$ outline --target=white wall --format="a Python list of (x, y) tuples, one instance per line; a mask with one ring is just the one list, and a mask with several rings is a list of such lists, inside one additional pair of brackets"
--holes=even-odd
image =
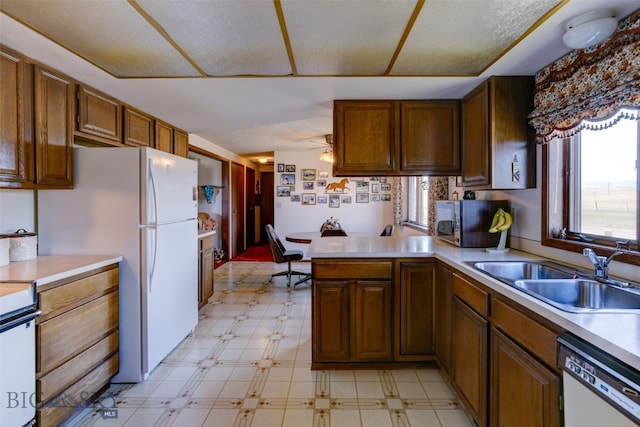
[[(347, 231), (378, 235), (386, 224), (393, 223), (392, 201), (370, 201), (366, 203), (356, 203), (356, 182), (351, 179), (343, 195), (349, 195), (353, 199), (350, 204), (341, 203), (339, 208), (330, 208), (328, 204), (318, 204), (316, 199), (316, 205), (304, 205), (300, 202), (292, 202), (289, 197), (278, 197), (274, 187), (274, 227), (278, 235), (288, 249), (297, 249), (306, 250), (308, 246), (284, 241), (286, 234), (294, 232), (319, 231), (322, 224), (332, 216), (338, 219), (343, 229)], [(316, 193), (316, 197), (342, 193), (325, 192), (325, 188), (317, 187), (317, 179), (326, 179), (327, 183), (339, 182), (343, 177), (332, 177), (332, 164), (320, 161), (321, 150), (308, 150), (304, 151), (275, 151), (274, 186), (280, 185), (281, 174), (276, 170), (279, 163), (296, 166), (294, 190), (290, 194)], [(328, 178), (315, 178), (313, 190), (303, 190), (303, 183), (301, 175), (301, 169), (316, 169), (318, 175), (320, 171), (325, 171), (329, 174)], [(380, 194), (391, 194), (391, 192), (381, 192)], [(369, 181), (369, 176), (364, 180)]]
[(0, 189), (0, 234), (12, 233), (22, 228), (30, 232), (36, 232), (35, 226), (36, 222), (35, 217), (35, 190), (10, 190)]

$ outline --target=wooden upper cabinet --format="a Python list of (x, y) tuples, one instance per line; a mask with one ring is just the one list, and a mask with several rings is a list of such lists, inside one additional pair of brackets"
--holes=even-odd
[(124, 126), (123, 141), (124, 145), (149, 147), (153, 148), (155, 145), (155, 121), (153, 117), (145, 113), (128, 106), (124, 106)]
[(189, 141), (188, 143), (189, 138), (188, 133), (174, 127), (173, 133), (174, 137), (173, 144), (173, 152), (175, 155), (187, 158), (188, 157)]
[(32, 92), (33, 84), (32, 67), (25, 63), (25, 59), (19, 54), (3, 47), (0, 47), (0, 104), (0, 187), (8, 187), (34, 184), (34, 160), (32, 132)]
[(173, 128), (169, 125), (159, 120), (155, 120), (155, 142), (154, 147), (159, 150), (169, 153), (173, 153)]
[(398, 102), (382, 100), (380, 101), (334, 101), (334, 176), (392, 174), (397, 170), (396, 161), (399, 157), (398, 136), (397, 130), (399, 115)]
[(334, 176), (365, 175), (456, 175), (460, 173), (459, 100), (432, 101), (403, 101), (395, 100), (359, 101), (346, 101), (336, 100), (334, 104)]
[(401, 152), (400, 171), (406, 174), (418, 174), (423, 175), (434, 174), (447, 175), (456, 174), (460, 172), (459, 101), (455, 100), (448, 100), (444, 101), (401, 101), (401, 127), (400, 142)]
[(461, 108), (462, 166), (461, 174), (463, 187), (482, 189), (518, 189), (535, 187), (535, 144), (532, 130), (528, 123), (527, 115), (533, 110), (534, 78), (529, 76), (494, 76), (484, 82), (463, 98)]
[(122, 108), (121, 104), (118, 100), (96, 90), (83, 84), (78, 84), (78, 116), (77, 121), (76, 136), (99, 144), (116, 145), (122, 145)]
[(73, 188), (73, 142), (75, 103), (75, 83), (68, 77), (56, 72), (34, 65), (35, 136), (35, 163), (36, 169), (35, 184), (63, 188)]

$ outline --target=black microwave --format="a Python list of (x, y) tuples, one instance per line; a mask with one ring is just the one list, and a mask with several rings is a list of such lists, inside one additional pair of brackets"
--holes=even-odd
[(436, 219), (435, 234), (440, 239), (460, 247), (469, 248), (495, 247), (499, 244), (500, 233), (488, 233), (495, 212), (501, 208), (509, 213), (509, 200), (447, 200), (445, 201), (436, 201)]

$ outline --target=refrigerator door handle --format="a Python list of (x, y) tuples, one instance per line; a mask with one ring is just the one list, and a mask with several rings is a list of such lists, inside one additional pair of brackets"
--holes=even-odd
[(149, 232), (148, 233), (148, 238), (151, 239), (151, 235), (153, 231), (153, 249), (152, 254), (153, 254), (151, 263), (151, 267), (149, 271), (148, 287), (148, 291), (151, 293), (153, 290), (153, 279), (156, 266), (157, 252), (158, 247), (157, 238), (157, 226), (153, 225), (148, 227)]
[(151, 190), (150, 195), (153, 199), (153, 221), (150, 222), (153, 224), (158, 224), (158, 212), (157, 193), (155, 180), (153, 168), (153, 159), (148, 159), (149, 164), (148, 167), (151, 186)]

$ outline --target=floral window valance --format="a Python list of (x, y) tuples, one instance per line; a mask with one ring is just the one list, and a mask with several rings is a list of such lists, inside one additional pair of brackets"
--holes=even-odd
[[(571, 52), (538, 72), (535, 78), (535, 87), (534, 111), (529, 115), (530, 123), (536, 130), (536, 138), (539, 143), (546, 143), (556, 138), (567, 138), (586, 128), (595, 130), (607, 128), (621, 119), (640, 119), (640, 10), (619, 23), (617, 30), (607, 41), (592, 47)], [(593, 122), (583, 122), (584, 118)]]

